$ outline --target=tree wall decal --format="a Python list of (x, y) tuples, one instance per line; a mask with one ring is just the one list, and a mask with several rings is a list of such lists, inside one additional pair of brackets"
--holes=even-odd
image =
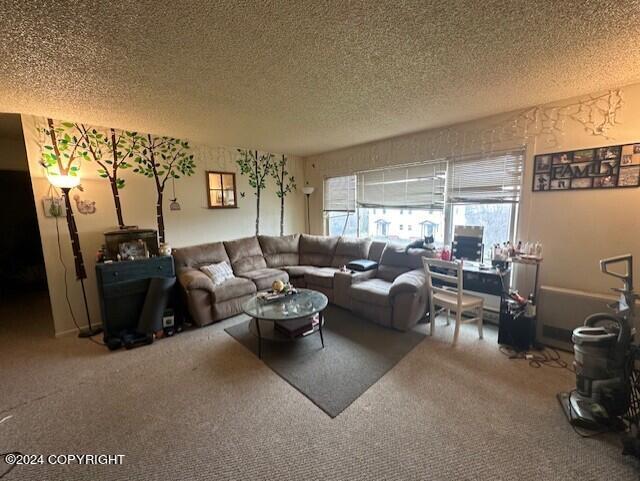
[[(40, 129), (46, 138), (42, 151), (42, 164), (49, 176), (78, 176), (81, 161), (84, 157), (78, 138), (70, 129), (74, 124), (62, 123), (55, 125), (53, 119), (48, 118), (46, 127)], [(72, 245), (76, 275), (76, 280), (83, 280), (87, 277), (77, 228), (69, 195), (71, 188), (62, 188), (66, 212), (66, 218)]]
[(280, 160), (274, 161), (271, 165), (270, 174), (275, 181), (277, 188), (276, 194), (280, 201), (280, 236), (284, 235), (284, 213), (285, 199), (287, 195), (296, 189), (295, 179), (294, 176), (290, 175), (287, 169), (288, 160), (286, 156), (282, 155)]
[(129, 132), (117, 131), (112, 128), (105, 132), (83, 124), (72, 124), (81, 137), (80, 143), (84, 160), (96, 162), (98, 168), (97, 172), (99, 176), (109, 181), (115, 206), (118, 225), (120, 229), (125, 228), (119, 190), (125, 187), (125, 179), (120, 176), (121, 171), (133, 167), (128, 161), (133, 157), (139, 142), (139, 138), (135, 132)]
[(135, 157), (136, 166), (133, 171), (154, 180), (157, 195), (156, 204), (156, 213), (159, 239), (160, 243), (165, 243), (165, 228), (163, 210), (164, 190), (169, 179), (179, 179), (181, 175), (190, 176), (195, 172), (194, 156), (190, 152), (190, 146), (188, 142), (179, 139), (167, 137), (155, 137), (149, 134), (145, 136), (132, 133), (131, 137), (137, 138), (137, 153)]
[(254, 189), (254, 194), (256, 197), (256, 215), (255, 234), (259, 235), (260, 210), (261, 192), (267, 186), (265, 181), (271, 170), (272, 161), (274, 156), (269, 153), (259, 154), (257, 150), (252, 151), (244, 149), (238, 149), (240, 157), (236, 162), (240, 168), (241, 175), (246, 175), (249, 181), (249, 185)]
[[(67, 223), (73, 252), (76, 275), (76, 279), (80, 281), (88, 327), (87, 329), (80, 329), (79, 337), (90, 337), (98, 334), (103, 331), (101, 327), (94, 328), (91, 323), (91, 319), (86, 296), (84, 281), (87, 277), (77, 228), (70, 198), (70, 190), (75, 186), (79, 187), (79, 171), (81, 162), (85, 157), (85, 152), (82, 147), (80, 138), (71, 130), (72, 124), (66, 123), (61, 123), (56, 126), (51, 118), (47, 118), (46, 126), (40, 129), (45, 136), (45, 140), (42, 150), (42, 158), (41, 163), (46, 170), (48, 178), (53, 185), (57, 185), (62, 189), (65, 205)], [(66, 268), (65, 270), (65, 284), (66, 282)]]

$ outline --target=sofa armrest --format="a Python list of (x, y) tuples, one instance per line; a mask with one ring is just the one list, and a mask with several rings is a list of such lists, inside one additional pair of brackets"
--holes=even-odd
[(361, 272), (355, 271), (352, 273), (347, 273), (351, 278), (351, 284), (354, 284), (368, 280), (376, 277), (377, 269), (370, 270)]
[(337, 271), (334, 275), (334, 288), (344, 288), (348, 289), (350, 285), (370, 279), (374, 277), (377, 271), (375, 269), (367, 271), (360, 272), (356, 272), (346, 271), (348, 272)]
[(376, 270), (372, 270), (370, 271), (350, 273), (352, 272), (341, 272), (339, 271), (334, 274), (333, 288), (334, 294), (333, 303), (339, 306), (349, 309), (351, 305), (350, 289), (351, 285), (355, 284), (374, 277)]
[(425, 273), (423, 269), (414, 269), (398, 276), (393, 282), (389, 292), (392, 297), (402, 293), (415, 293), (425, 288), (426, 278)]
[(214, 291), (214, 286), (212, 280), (207, 275), (200, 271), (195, 269), (187, 269), (178, 274), (178, 280), (182, 287), (187, 291), (191, 290), (200, 289), (212, 292)]

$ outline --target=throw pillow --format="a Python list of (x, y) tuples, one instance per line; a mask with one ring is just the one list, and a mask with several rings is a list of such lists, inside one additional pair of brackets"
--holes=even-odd
[(210, 277), (214, 285), (215, 286), (221, 284), (227, 280), (235, 277), (232, 270), (230, 266), (226, 261), (222, 261), (222, 262), (204, 266), (200, 267), (200, 270)]

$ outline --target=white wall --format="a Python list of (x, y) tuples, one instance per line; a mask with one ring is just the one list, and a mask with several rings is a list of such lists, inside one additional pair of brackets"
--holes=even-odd
[[(637, 212), (640, 202), (640, 188), (582, 191), (531, 193), (533, 156), (537, 154), (640, 141), (640, 83), (623, 88), (624, 100), (622, 123), (609, 132), (613, 139), (591, 136), (578, 124), (567, 120), (560, 146), (548, 145), (546, 137), (530, 138), (526, 147), (525, 175), (517, 235), (517, 239), (542, 241), (545, 249), (541, 275), (541, 284), (605, 293), (612, 284), (612, 279), (599, 273), (598, 259), (627, 252), (640, 256), (640, 216)], [(351, 174), (358, 171), (396, 164), (402, 164), (448, 156), (452, 153), (437, 129), (383, 140), (310, 157), (305, 159), (305, 180), (317, 189), (311, 197), (311, 232), (319, 233), (323, 232), (322, 198), (323, 178), (333, 176)], [(496, 125), (512, 115), (506, 114), (454, 126), (448, 128), (449, 134), (464, 137), (465, 133)], [(465, 153), (482, 151), (480, 144), (465, 144)], [(495, 147), (513, 147), (517, 142), (508, 142)], [(636, 275), (640, 262), (640, 257), (636, 257)]]
[[(246, 179), (240, 175), (235, 162), (237, 149), (196, 144), (192, 147), (197, 167), (195, 175), (176, 180), (176, 195), (182, 207), (180, 211), (170, 211), (168, 205), (172, 194), (170, 182), (165, 191), (165, 221), (167, 243), (177, 247), (255, 235), (255, 197)], [(22, 119), (43, 248), (56, 333), (64, 333), (74, 328), (64, 296), (64, 276), (58, 253), (55, 218), (45, 218), (42, 207), (42, 198), (48, 196), (49, 184), (39, 163), (41, 152), (41, 136), (36, 129), (44, 119), (23, 115)], [(79, 194), (82, 199), (96, 201), (97, 213), (93, 215), (83, 215), (75, 211), (75, 215), (88, 276), (86, 283), (92, 320), (100, 320), (98, 297), (95, 278), (95, 254), (104, 242), (103, 233), (117, 226), (114, 206), (108, 182), (96, 176), (94, 164), (84, 163), (81, 170), (83, 192), (72, 191), (72, 195)], [(152, 180), (138, 175), (129, 170), (125, 175), (127, 186), (120, 191), (125, 224), (156, 229), (155, 208), (155, 187)], [(207, 209), (205, 170), (222, 170), (236, 172), (237, 190), (246, 194), (244, 198), (238, 196), (238, 209)], [(300, 187), (304, 184), (302, 159), (289, 156), (291, 173), (296, 177), (299, 189), (286, 198), (285, 233), (304, 231), (304, 200)], [(86, 324), (79, 283), (75, 282), (75, 274), (69, 236), (65, 219), (59, 219), (63, 259), (68, 269), (69, 293), (74, 312), (81, 327)], [(261, 234), (278, 234), (280, 209), (273, 181), (267, 180), (267, 191), (262, 194), (261, 218)]]

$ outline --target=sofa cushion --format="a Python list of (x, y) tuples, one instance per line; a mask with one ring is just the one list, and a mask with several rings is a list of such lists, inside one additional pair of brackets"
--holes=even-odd
[(213, 301), (217, 303), (253, 294), (257, 292), (256, 285), (251, 280), (240, 277), (235, 277), (225, 281), (222, 283), (214, 286), (212, 293), (211, 291)]
[(325, 267), (321, 268), (314, 268), (310, 270), (304, 275), (307, 285), (312, 286), (320, 286), (328, 288), (333, 288), (333, 282), (335, 273), (340, 271), (339, 269), (331, 267)]
[(257, 236), (266, 262), (267, 267), (273, 267), (294, 266), (299, 264), (299, 243), (300, 235), (298, 234), (283, 236), (267, 236), (265, 235)]
[(225, 261), (229, 262), (229, 258), (222, 242), (210, 243), (174, 249), (172, 253), (174, 259), (176, 271), (179, 275), (185, 269), (193, 268), (198, 269), (202, 266)]
[(377, 277), (384, 280), (388, 282), (392, 282), (399, 276), (409, 271), (409, 268), (405, 267), (385, 265), (379, 265), (378, 270)]
[(354, 284), (350, 287), (350, 291), (352, 299), (363, 303), (374, 304), (380, 306), (390, 306), (391, 304), (390, 293), (391, 283), (381, 279), (375, 278)]
[(393, 244), (388, 244), (383, 251), (379, 264), (377, 277), (392, 282), (395, 278), (404, 273), (414, 269), (422, 268), (422, 257), (434, 255), (430, 251), (423, 249), (410, 249), (407, 253), (404, 246)]
[(302, 265), (311, 265), (321, 267), (331, 267), (334, 254), (339, 238), (340, 237), (321, 236), (302, 234), (299, 243), (299, 263)]
[(371, 243), (371, 239), (365, 239), (341, 237), (337, 243), (332, 261), (332, 267), (341, 267), (353, 260), (358, 259), (366, 259), (368, 255)]
[(358, 259), (350, 262), (345, 266), (349, 269), (353, 271), (362, 272), (373, 270), (378, 268), (378, 263), (375, 261), (367, 259)]
[(258, 290), (266, 290), (271, 288), (272, 283), (276, 280), (280, 280), (284, 282), (288, 282), (289, 278), (288, 274), (282, 270), (270, 268), (263, 268), (261, 269), (257, 269), (252, 271), (244, 272), (241, 276), (251, 280), (256, 286)]
[(373, 241), (370, 246), (369, 250), (368, 259), (372, 260), (376, 262), (380, 262), (381, 257), (384, 250), (388, 242), (382, 241)]
[(214, 288), (214, 285), (210, 277), (200, 271), (193, 268), (183, 268), (177, 277), (180, 284), (185, 290), (196, 290), (198, 289), (212, 292)]
[(225, 281), (234, 277), (235, 277), (231, 268), (231, 267), (227, 261), (222, 261), (222, 262), (209, 265), (201, 266), (200, 270), (210, 277), (214, 285), (215, 286), (221, 284)]
[(225, 241), (224, 244), (226, 250), (234, 272), (237, 275), (241, 275), (247, 272), (263, 269), (267, 267), (258, 239), (254, 236), (230, 241)]
[(301, 277), (304, 277), (305, 274), (314, 270), (317, 269), (315, 266), (301, 265), (296, 265), (292, 266), (285, 266), (280, 269), (286, 271), (289, 275), (290, 279)]
[(393, 282), (390, 289), (391, 296), (395, 296), (399, 294), (406, 293), (412, 294), (421, 291), (426, 291), (426, 275), (423, 269), (415, 269), (399, 275)]

